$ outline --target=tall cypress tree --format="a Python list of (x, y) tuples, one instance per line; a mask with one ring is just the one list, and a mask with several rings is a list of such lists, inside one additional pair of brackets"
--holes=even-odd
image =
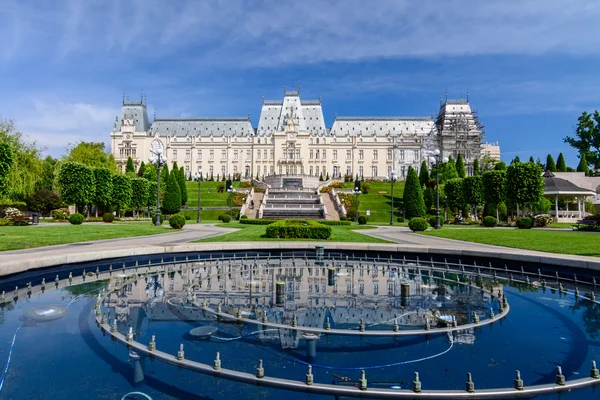
[(161, 192), (165, 194), (165, 189), (167, 185), (169, 176), (170, 175), (169, 171), (168, 164), (165, 164), (161, 169), (160, 177), (161, 185)]
[(534, 164), (536, 163), (534, 157), (532, 156), (530, 156), (529, 162), (533, 164)]
[(139, 177), (143, 177), (144, 175), (145, 168), (145, 164), (144, 161), (142, 161), (138, 170), (137, 174)]
[(465, 178), (466, 176), (466, 169), (464, 163), (463, 158), (461, 153), (459, 153), (457, 157), (456, 164), (456, 170), (459, 178)]
[(182, 166), (179, 171), (178, 176), (178, 182), (180, 187), (181, 193), (182, 206), (186, 204), (188, 200), (188, 195), (187, 191), (185, 174), (184, 167)]
[(131, 157), (128, 157), (127, 161), (126, 168), (125, 172), (128, 173), (133, 172), (131, 173), (135, 173), (135, 167), (133, 161)]
[(548, 171), (555, 172), (557, 171), (555, 162), (551, 154), (548, 154), (547, 157), (545, 168)]
[(567, 172), (567, 168), (566, 161), (565, 161), (563, 153), (561, 152), (558, 157), (556, 165), (557, 172)]
[(458, 178), (458, 174), (456, 168), (455, 162), (452, 157), (449, 157), (448, 162), (441, 164), (440, 169), (440, 176), (444, 176), (441, 180), (445, 182), (454, 179)]
[(473, 164), (473, 176), (477, 176), (480, 175), (480, 170), (479, 161), (478, 159), (474, 159)]
[(426, 214), (423, 192), (419, 180), (419, 178), (415, 170), (411, 167), (409, 167), (405, 184), (403, 201), (406, 215), (409, 219), (415, 217), (422, 217)]
[(429, 172), (427, 164), (425, 160), (423, 160), (422, 163), (419, 175), (419, 179), (421, 186), (425, 186), (429, 182), (430, 178)]
[(577, 172), (584, 172), (587, 176), (589, 173), (589, 169), (586, 156), (585, 157), (585, 153), (581, 153), (580, 156), (580, 161), (577, 168)]
[(511, 161), (511, 165), (515, 163), (520, 163), (521, 161), (520, 162), (520, 158), (521, 157), (517, 156)]
[(169, 175), (164, 196), (162, 204), (162, 209), (163, 213), (168, 214), (175, 214), (179, 212), (181, 208), (181, 193), (178, 182), (177, 174), (173, 171)]

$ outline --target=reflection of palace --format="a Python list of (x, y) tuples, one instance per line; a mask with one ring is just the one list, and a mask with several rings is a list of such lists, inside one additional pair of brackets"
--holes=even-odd
[(237, 175), (243, 178), (290, 174), (302, 174), (318, 177), (350, 175), (376, 179), (388, 176), (393, 168), (402, 179), (410, 166), (418, 170), (425, 156), (424, 151), (440, 148), (443, 157), (463, 154), (468, 175), (472, 172), (473, 161), (487, 155), (499, 159), (500, 155), (498, 146), (482, 145), (482, 128), (468, 100), (448, 100), (441, 102), (438, 117), (336, 117), (331, 127), (325, 125), (321, 100), (301, 100), (299, 87), (297, 91), (284, 90), (283, 100), (263, 100), (258, 126), (253, 127), (249, 116), (238, 118), (156, 118), (150, 123), (144, 98), (140, 102), (123, 100), (121, 114), (115, 121), (111, 135), (111, 147), (116, 160), (123, 170), (128, 157), (132, 157), (137, 168), (142, 161), (147, 162), (153, 143), (160, 143), (165, 149), (169, 162), (177, 162), (190, 175), (201, 169), (206, 177)]
[[(117, 304), (113, 304), (118, 315), (129, 311), (134, 321), (128, 321), (133, 326), (139, 326), (141, 309), (151, 321), (168, 321), (185, 320), (214, 322), (212, 315), (203, 313), (199, 307), (190, 306), (193, 300), (198, 303), (205, 299), (214, 310), (220, 302), (224, 311), (235, 315), (238, 310), (246, 315), (259, 319), (264, 314), (268, 315), (269, 321), (288, 324), (295, 314), (299, 326), (324, 328), (327, 317), (332, 327), (356, 329), (361, 320), (367, 326), (377, 325), (379, 329), (388, 330), (396, 322), (402, 327), (424, 327), (428, 319), (433, 325), (438, 314), (454, 315), (463, 324), (474, 311), (484, 315), (491, 299), (488, 293), (460, 285), (452, 286), (429, 282), (427, 275), (415, 274), (401, 267), (383, 263), (344, 263), (335, 266), (335, 280), (333, 285), (328, 285), (328, 267), (316, 267), (304, 260), (264, 263), (253, 263), (239, 260), (231, 262), (209, 262), (189, 263), (194, 267), (181, 270), (178, 265), (169, 267), (171, 271), (141, 280), (137, 284), (129, 283), (119, 295)], [(275, 334), (285, 347), (296, 347), (298, 338), (292, 331)], [(283, 304), (276, 304), (276, 283), (283, 283)], [(468, 335), (463, 338), (466, 343), (473, 340)]]

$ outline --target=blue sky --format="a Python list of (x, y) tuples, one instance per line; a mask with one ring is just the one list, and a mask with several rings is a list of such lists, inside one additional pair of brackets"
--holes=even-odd
[(269, 99), (281, 99), (284, 83), (290, 88), (300, 83), (302, 99), (322, 97), (328, 127), (336, 115), (380, 115), (425, 116), (438, 112), (440, 96), (463, 97), (468, 93), (486, 128), (486, 140), (500, 143), (503, 159), (538, 157), (564, 152), (569, 165), (577, 165), (576, 153), (561, 140), (572, 133), (581, 112), (600, 108), (600, 2), (583, 0), (509, 0), (505, 1), (319, 0), (288, 1), (266, 0), (203, 0), (192, 1), (60, 0), (52, 1), (0, 0), (0, 118), (12, 118), (19, 128), (55, 156), (62, 154), (67, 144), (81, 141), (106, 141), (125, 91), (131, 99), (139, 99), (141, 89), (146, 93), (150, 116), (156, 111), (157, 116), (244, 116), (250, 113), (254, 124), (259, 116), (262, 95)]

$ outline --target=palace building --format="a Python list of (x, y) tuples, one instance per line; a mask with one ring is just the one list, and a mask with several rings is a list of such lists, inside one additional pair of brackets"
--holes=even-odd
[(272, 175), (304, 175), (329, 177), (358, 176), (367, 179), (385, 179), (394, 170), (400, 180), (405, 178), (409, 165), (419, 171), (423, 159), (428, 159), (426, 152), (439, 148), (442, 157), (455, 157), (461, 152), (469, 175), (472, 171), (473, 161), (482, 157), (483, 129), (468, 100), (441, 100), (438, 117), (348, 117), (336, 116), (331, 127), (327, 127), (323, 115), (322, 100), (301, 100), (299, 90), (289, 91), (284, 88), (283, 100), (262, 100), (260, 118), (255, 128), (249, 117), (205, 118), (155, 118), (150, 123), (144, 98), (138, 102), (123, 100), (121, 114), (116, 119), (110, 136), (112, 152), (120, 168), (124, 170), (128, 157), (132, 158), (137, 168), (142, 161), (147, 163), (151, 150), (159, 146), (164, 149), (170, 165), (174, 162), (183, 167), (189, 177), (201, 169), (204, 178), (219, 177), (261, 178)]

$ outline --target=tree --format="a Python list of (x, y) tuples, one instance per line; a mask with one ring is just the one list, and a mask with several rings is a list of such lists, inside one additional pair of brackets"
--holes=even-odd
[[(152, 182), (157, 182), (157, 169), (155, 165), (150, 163), (144, 166), (143, 177), (145, 179)], [(161, 170), (161, 174), (162, 176), (162, 172)]]
[(463, 197), (463, 178), (455, 178), (446, 182), (444, 189), (446, 200), (448, 207), (454, 210), (461, 209), (463, 208), (465, 203)]
[(551, 154), (548, 154), (545, 166), (545, 170), (553, 172), (556, 172), (556, 165), (554, 160)]
[(534, 164), (536, 163), (534, 157), (532, 156), (530, 156), (529, 162), (533, 164)]
[(426, 186), (424, 192), (423, 197), (424, 195), (424, 201), (426, 209), (426, 210), (430, 210), (434, 207), (436, 194), (434, 189), (430, 186)]
[(167, 183), (165, 192), (162, 203), (162, 209), (164, 214), (175, 214), (179, 212), (181, 208), (181, 193), (177, 179), (177, 175), (174, 171), (169, 176)]
[(94, 173), (91, 167), (77, 162), (66, 162), (61, 165), (59, 172), (59, 182), (61, 189), (60, 195), (66, 204), (75, 204), (78, 212), (82, 210), (85, 205), (92, 203), (95, 193), (95, 180)]
[(520, 163), (521, 161), (520, 162), (520, 158), (521, 157), (517, 156), (511, 161), (511, 165), (515, 163)]
[(466, 170), (462, 155), (463, 154), (459, 153), (458, 154), (456, 162), (456, 170), (459, 178), (465, 178), (466, 176)]
[(137, 175), (140, 177), (144, 177), (145, 168), (145, 164), (144, 161), (142, 161), (139, 168), (138, 169)]
[(113, 194), (112, 195), (112, 204), (116, 205), (118, 215), (121, 216), (121, 209), (130, 206), (132, 197), (132, 180), (129, 176), (120, 174), (113, 174), (112, 177)]
[(449, 157), (448, 162), (439, 164), (439, 173), (441, 182), (446, 182), (452, 179), (458, 178), (458, 174), (456, 168), (455, 163), (452, 157)]
[(479, 159), (474, 159), (473, 164), (473, 175), (475, 176), (480, 175)]
[(103, 167), (107, 168), (112, 172), (117, 172), (117, 166), (112, 154), (108, 154), (105, 150), (105, 144), (102, 142), (80, 142), (75, 145), (71, 144), (68, 151), (65, 161), (77, 162), (94, 167)]
[(131, 181), (132, 192), (131, 203), (130, 203), (132, 208), (136, 209), (138, 214), (140, 209), (148, 205), (149, 189), (149, 183), (146, 179), (140, 178), (136, 178)]
[(181, 192), (181, 197), (182, 205), (186, 204), (188, 200), (188, 196), (186, 184), (185, 174), (184, 167), (182, 166), (179, 171), (178, 176), (178, 182)]
[(516, 204), (517, 208), (517, 214), (519, 214), (519, 205), (527, 203), (537, 203), (543, 195), (544, 189), (544, 180), (537, 165), (526, 163), (514, 163), (507, 168), (506, 177), (506, 199)]
[(506, 169), (507, 167), (505, 162), (501, 161), (494, 166), (494, 170), (501, 171), (506, 171)]
[(427, 185), (429, 182), (430, 178), (429, 171), (426, 160), (423, 160), (422, 163), (419, 174), (419, 180), (422, 187)]
[(94, 168), (95, 186), (95, 190), (94, 195), (92, 201), (96, 206), (96, 215), (97, 217), (99, 205), (105, 207), (111, 204), (113, 196), (113, 180), (111, 171), (105, 167)]
[(586, 176), (587, 175), (589, 174), (589, 169), (586, 157), (584, 153), (583, 153), (581, 154), (580, 155), (580, 161), (577, 167), (577, 172), (584, 172)]
[(476, 175), (464, 178), (462, 183), (463, 195), (463, 201), (468, 204), (475, 209), (475, 220), (477, 220), (477, 210), (478, 206), (482, 204), (483, 198), (483, 186), (482, 179), (480, 175)]
[(558, 157), (556, 165), (557, 172), (567, 172), (567, 167), (565, 159), (563, 153), (561, 152)]
[(12, 150), (8, 143), (0, 143), (0, 197), (8, 194), (8, 189), (7, 180), (13, 164), (13, 155)]
[(414, 217), (424, 217), (426, 212), (422, 189), (419, 180), (419, 178), (415, 170), (410, 166), (408, 170), (404, 191), (403, 203), (405, 208), (406, 217), (410, 219)]
[(157, 197), (158, 185), (156, 181), (148, 181), (148, 194), (146, 206), (150, 209), (150, 207), (155, 208), (157, 207)]
[(135, 174), (135, 168), (133, 160), (131, 157), (128, 157), (126, 165), (126, 168), (125, 173), (131, 173)]
[(51, 190), (41, 189), (35, 193), (27, 199), (27, 204), (30, 210), (44, 214), (42, 215), (49, 214), (53, 210), (61, 207), (62, 202), (59, 195)]
[(165, 190), (162, 188), (166, 187), (170, 173), (169, 175), (169, 171), (168, 164), (165, 164), (161, 169), (160, 182), (161, 180), (161, 191), (163, 194)]
[(496, 209), (496, 218), (499, 220), (498, 206), (505, 201), (506, 195), (506, 171), (495, 171), (487, 171), (482, 174), (483, 192), (483, 200), (486, 205), (493, 205)]
[(54, 184), (55, 178), (57, 174), (57, 167), (59, 167), (58, 160), (48, 155), (42, 162), (42, 170), (41, 174), (40, 179), (37, 184), (37, 189), (40, 190), (42, 189), (51, 190), (54, 188)]
[(600, 166), (600, 113), (597, 109), (592, 115), (584, 111), (578, 119), (578, 124), (575, 130), (575, 137), (566, 136), (563, 140), (577, 150), (581, 155), (585, 155), (587, 162), (593, 166), (593, 169), (598, 169)]

